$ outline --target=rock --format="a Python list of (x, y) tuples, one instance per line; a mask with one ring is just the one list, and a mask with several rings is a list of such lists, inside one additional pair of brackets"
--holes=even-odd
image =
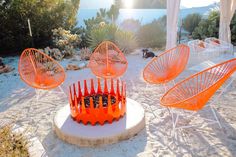
[(66, 70), (79, 70), (87, 67), (88, 62), (81, 62), (77, 65), (73, 64), (68, 64), (66, 68)]
[(79, 66), (72, 64), (68, 64), (66, 68), (66, 70), (79, 70), (81, 68)]
[(14, 70), (15, 69), (9, 66), (4, 64), (3, 62), (3, 58), (0, 57), (0, 74), (5, 73), (7, 73)]
[(10, 72), (14, 70), (15, 69), (7, 65), (3, 66), (0, 66), (0, 74), (5, 73), (6, 73)]
[(3, 60), (4, 59), (0, 57), (0, 66), (4, 66)]

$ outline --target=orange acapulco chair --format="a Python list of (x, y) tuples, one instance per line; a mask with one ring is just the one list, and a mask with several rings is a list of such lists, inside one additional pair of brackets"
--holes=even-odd
[(21, 55), (19, 60), (18, 69), (21, 79), (27, 84), (35, 89), (37, 97), (37, 102), (38, 100), (39, 94), (36, 89), (48, 90), (54, 88), (59, 87), (61, 91), (65, 94), (60, 85), (64, 82), (65, 78), (65, 73), (63, 67), (57, 62), (49, 56), (44, 53), (39, 51), (39, 50), (32, 48), (28, 48), (23, 51)]
[[(229, 60), (206, 69), (193, 75), (178, 83), (170, 89), (162, 96), (160, 100), (160, 104), (168, 108), (172, 116), (173, 132), (177, 129), (192, 127), (192, 125), (176, 127), (180, 114), (177, 112), (175, 117), (172, 108), (179, 109), (183, 109), (183, 111), (194, 111), (188, 118), (190, 121), (197, 113), (204, 108), (209, 100), (215, 93), (233, 73), (236, 69), (236, 58), (233, 59)], [(208, 105), (214, 116), (214, 120), (205, 118), (201, 119), (206, 120), (213, 124), (213, 123), (217, 123), (221, 128), (221, 125), (212, 106), (227, 88), (235, 79), (231, 79), (230, 83), (227, 84), (222, 90), (220, 94)], [(187, 118), (186, 112), (183, 116)]]
[(161, 54), (151, 60), (146, 66), (143, 71), (143, 77), (145, 81), (151, 84), (164, 84), (164, 85), (169, 82), (174, 80), (185, 68), (189, 59), (190, 49), (188, 46), (181, 44), (171, 49), (167, 50)]
[(94, 51), (91, 57), (90, 56), (89, 66), (91, 70), (97, 77), (106, 78), (117, 78), (123, 75), (127, 69), (128, 63), (124, 55), (120, 49), (113, 43), (109, 41), (103, 41), (102, 43), (98, 45), (96, 49)]

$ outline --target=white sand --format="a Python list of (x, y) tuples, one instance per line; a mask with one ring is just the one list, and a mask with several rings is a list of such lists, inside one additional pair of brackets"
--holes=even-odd
[[(61, 94), (46, 92), (42, 92), (40, 101), (36, 104), (35, 101), (35, 94), (34, 90), (26, 85), (22, 82), (17, 74), (17, 64), (18, 58), (9, 58), (13, 59), (9, 64), (14, 66), (16, 69), (11, 73), (0, 75), (0, 120), (10, 119), (15, 120), (20, 125), (31, 127), (31, 133), (37, 137), (42, 143), (49, 157), (132, 157), (136, 156), (141, 157), (166, 156), (182, 156), (186, 157), (191, 156), (236, 156), (236, 80), (233, 84), (215, 105), (220, 120), (223, 127), (221, 130), (217, 125), (209, 125), (205, 127), (200, 127), (180, 130), (174, 144), (170, 135), (171, 127), (171, 118), (166, 109), (159, 105), (159, 98), (164, 92), (161, 86), (155, 85), (148, 85), (143, 81), (141, 73), (144, 66), (150, 59), (143, 60), (140, 53), (127, 56), (129, 64), (127, 72), (122, 79), (127, 81), (127, 91), (128, 97), (137, 101), (142, 104), (145, 109), (146, 115), (146, 128), (133, 138), (119, 143), (98, 148), (80, 148), (66, 143), (57, 138), (53, 130), (52, 125), (53, 118), (57, 110), (69, 102), (66, 97)], [(69, 84), (84, 79), (94, 77), (89, 69), (85, 69), (78, 71), (68, 71), (66, 80), (62, 89), (67, 90)], [(186, 70), (177, 78), (176, 82), (197, 71), (192, 70)], [(64, 60), (61, 64), (64, 66), (71, 60)], [(205, 116), (209, 113), (204, 111), (201, 115)], [(195, 122), (201, 121), (196, 118)], [(220, 60), (214, 61), (219, 62)]]

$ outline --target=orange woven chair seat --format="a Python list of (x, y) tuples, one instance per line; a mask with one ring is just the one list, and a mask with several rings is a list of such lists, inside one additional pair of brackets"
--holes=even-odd
[(63, 67), (57, 62), (47, 55), (33, 48), (29, 48), (24, 50), (20, 57), (18, 68), (18, 70), (20, 74), (21, 79), (25, 82), (30, 86), (34, 88), (43, 89), (50, 89), (58, 87), (58, 86), (64, 82), (65, 78), (65, 73)]
[(164, 94), (161, 99), (161, 105), (168, 107), (180, 108), (188, 110), (192, 110), (196, 111), (202, 109), (208, 101), (214, 94), (222, 85), (233, 73), (236, 69), (236, 58), (216, 65), (198, 73), (197, 73), (182, 81), (177, 84)]
[(125, 72), (127, 68), (128, 63), (124, 55), (118, 47), (113, 43), (109, 41), (105, 41), (100, 44), (97, 47), (90, 58), (89, 66), (92, 72), (97, 76), (103, 78), (116, 78), (122, 76)]
[(168, 50), (164, 52), (158, 56), (152, 59), (146, 66), (143, 71), (143, 79), (149, 83), (157, 84), (166, 83), (172, 80), (178, 76), (185, 68), (188, 61), (190, 50), (188, 46), (184, 45), (181, 44), (174, 48)]

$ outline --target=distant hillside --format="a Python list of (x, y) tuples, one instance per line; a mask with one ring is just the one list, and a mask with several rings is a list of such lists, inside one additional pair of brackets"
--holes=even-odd
[[(129, 19), (131, 18), (140, 20), (141, 24), (146, 24), (151, 22), (155, 19), (157, 19), (165, 15), (166, 15), (166, 9), (120, 9), (120, 11), (117, 22), (119, 25), (123, 20), (127, 19)], [(203, 7), (189, 8), (181, 8), (180, 11), (180, 18), (185, 18), (188, 14), (197, 13), (203, 15), (203, 16), (208, 14), (211, 9), (213, 9), (217, 7), (218, 6), (214, 4), (212, 5), (207, 6)], [(84, 26), (84, 22), (83, 21), (84, 19), (88, 19), (96, 16), (97, 11), (99, 11), (99, 9), (79, 9), (77, 16), (78, 23), (77, 26)]]
[[(134, 3), (132, 7), (134, 9), (166, 9), (167, 0), (133, 0), (134, 2)], [(119, 6), (120, 9), (125, 9), (125, 5), (123, 0), (115, 0), (115, 5)], [(207, 7), (212, 7), (210, 8), (214, 7), (219, 6), (219, 3), (214, 3), (208, 6), (204, 6)], [(180, 6), (180, 9), (190, 9), (203, 8), (201, 7), (189, 8), (183, 7), (185, 6)], [(126, 0), (128, 1), (130, 0)]]
[(184, 18), (189, 14), (197, 13), (202, 15), (205, 16), (213, 9), (215, 9), (220, 6), (217, 4), (210, 4), (212, 5), (201, 7), (185, 8), (184, 8), (180, 10), (180, 14), (181, 18)]
[[(135, 0), (132, 8), (135, 9), (165, 9), (166, 7), (166, 0)], [(125, 5), (124, 5), (122, 0), (115, 0), (115, 4), (118, 6), (120, 7), (118, 8), (124, 9), (125, 7)]]

